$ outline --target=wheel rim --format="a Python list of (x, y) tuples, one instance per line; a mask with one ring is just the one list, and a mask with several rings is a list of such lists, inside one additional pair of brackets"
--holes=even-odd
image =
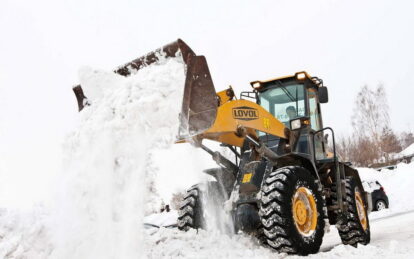
[(318, 217), (315, 199), (311, 192), (308, 188), (304, 187), (299, 187), (296, 191), (293, 197), (292, 206), (293, 218), (297, 229), (301, 235), (307, 236), (312, 235), (316, 228), (317, 222), (317, 217)]
[(385, 202), (381, 201), (378, 201), (377, 204), (377, 210), (379, 210), (377, 211), (382, 210), (386, 208)]
[(360, 222), (364, 230), (368, 229), (367, 228), (367, 217), (366, 212), (364, 206), (364, 205), (361, 194), (359, 192), (355, 192), (355, 196), (357, 211)]

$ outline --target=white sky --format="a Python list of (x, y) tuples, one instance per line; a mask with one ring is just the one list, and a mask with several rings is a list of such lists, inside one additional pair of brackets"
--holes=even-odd
[(330, 103), (322, 107), (325, 126), (331, 126), (339, 133), (349, 133), (353, 102), (359, 88), (365, 84), (375, 86), (379, 83), (385, 84), (391, 111), (391, 122), (394, 129), (399, 131), (413, 129), (413, 117), (410, 106), (414, 93), (414, 55), (412, 49), (414, 42), (413, 32), (414, 20), (412, 1), (202, 1), (96, 1), (74, 0), (33, 1), (1, 0), (0, 5), (0, 190), (0, 194), (21, 193), (28, 196), (41, 195), (33, 180), (46, 182), (59, 168), (61, 143), (63, 136), (77, 124), (77, 104), (70, 87), (77, 83), (77, 71), (81, 66), (88, 65), (99, 68), (110, 69), (131, 60), (180, 37), (188, 43), (195, 52), (206, 56), (217, 90), (223, 89), (230, 84), (238, 91), (250, 89), (249, 82), (281, 76), (304, 70), (323, 79), (330, 92)]

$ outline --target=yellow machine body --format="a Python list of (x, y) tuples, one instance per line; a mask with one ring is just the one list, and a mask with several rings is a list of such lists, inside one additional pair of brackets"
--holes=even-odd
[(256, 103), (246, 100), (231, 100), (218, 107), (217, 114), (213, 125), (203, 133), (198, 134), (197, 138), (208, 139), (235, 146), (242, 147), (244, 140), (244, 136), (238, 136), (238, 129), (241, 127), (245, 128), (250, 136), (256, 136), (256, 131), (259, 131), (283, 138), (287, 138), (285, 134), (285, 125), (262, 107)]

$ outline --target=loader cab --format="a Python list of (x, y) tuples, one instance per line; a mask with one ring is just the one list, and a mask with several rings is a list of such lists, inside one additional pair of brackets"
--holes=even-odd
[[(255, 81), (251, 83), (252, 87), (257, 91), (257, 103), (259, 104), (292, 131), (300, 131), (299, 140), (295, 150), (293, 152), (311, 155), (313, 148), (312, 144), (313, 138), (312, 133), (322, 129), (323, 127), (321, 114), (320, 103), (327, 102), (327, 91), (320, 79), (311, 77), (305, 72), (298, 72), (295, 75), (266, 81)], [(269, 135), (263, 132), (258, 132), (259, 137), (262, 141), (267, 142), (269, 147), (274, 147), (278, 145), (280, 140), (278, 137)], [(315, 138), (315, 154), (317, 158), (322, 159), (325, 155), (325, 149), (323, 145), (322, 137), (319, 136)]]

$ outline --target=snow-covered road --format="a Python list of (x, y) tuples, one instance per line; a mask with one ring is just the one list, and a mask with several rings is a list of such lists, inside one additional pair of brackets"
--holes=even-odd
[[(256, 240), (244, 235), (236, 235), (231, 237), (201, 230), (197, 232), (193, 230), (188, 232), (182, 232), (176, 229), (154, 228), (146, 232), (144, 240), (145, 245), (140, 253), (127, 258), (242, 258), (303, 258), (299, 256), (289, 256), (285, 254), (278, 254), (257, 244)], [(313, 258), (362, 258), (366, 259), (373, 258), (377, 259), (394, 258), (414, 258), (414, 211), (372, 219), (371, 224), (371, 241), (369, 245), (356, 248), (342, 245), (335, 227), (331, 226), (331, 232), (324, 235), (324, 242), (319, 253), (308, 257)], [(31, 213), (0, 211), (0, 258), (12, 259), (34, 259), (50, 259), (55, 249), (55, 242), (52, 238), (46, 221), (47, 217), (43, 210)], [(72, 258), (69, 253), (65, 258)]]
[[(386, 216), (382, 218), (376, 218), (370, 221), (371, 231), (371, 241), (370, 246), (378, 247), (378, 251), (382, 250), (382, 248), (391, 248), (395, 245), (399, 247), (409, 249), (413, 254), (407, 258), (414, 258), (414, 211), (406, 213), (399, 213), (395, 215)], [(331, 232), (326, 234), (321, 249), (322, 252), (328, 252), (342, 243), (337, 232), (333, 226)]]
[[(406, 214), (401, 214), (394, 216), (390, 216), (386, 218), (380, 218), (371, 223), (372, 243), (379, 246), (385, 246), (391, 241), (389, 240), (394, 240), (402, 244), (405, 244), (413, 249), (414, 249), (414, 211)], [(413, 258), (414, 254), (410, 257)]]
[[(146, 239), (147, 248), (146, 253), (146, 258), (260, 258), (304, 258), (297, 256), (288, 256), (284, 254), (278, 254), (270, 250), (261, 247), (252, 239), (246, 236), (240, 235), (229, 237), (203, 231), (196, 232), (192, 231), (184, 233), (174, 229), (160, 229), (159, 231), (153, 232)], [(366, 246), (360, 246), (357, 248), (342, 245), (336, 229), (333, 225), (330, 232), (325, 235), (323, 244), (319, 253), (314, 255), (310, 255), (310, 258), (335, 258), (339, 257), (346, 258), (414, 258), (414, 212), (409, 212), (373, 219), (371, 222), (371, 243)]]

